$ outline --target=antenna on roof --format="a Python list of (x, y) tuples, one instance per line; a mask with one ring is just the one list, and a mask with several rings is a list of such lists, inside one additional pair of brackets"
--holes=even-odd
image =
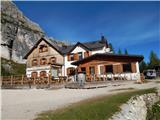
[(100, 33), (101, 38), (103, 35), (104, 37), (103, 33)]

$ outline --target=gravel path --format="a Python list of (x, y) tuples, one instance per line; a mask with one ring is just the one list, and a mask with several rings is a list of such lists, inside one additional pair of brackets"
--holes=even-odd
[[(109, 83), (108, 82), (109, 86), (105, 88), (89, 89), (64, 89), (64, 88), (56, 90), (52, 90), (34, 89), (12, 90), (1, 90), (2, 110), (1, 109), (2, 115), (2, 120), (31, 120), (36, 117), (37, 114), (48, 110), (54, 110), (57, 108), (59, 108), (85, 99), (94, 97), (102, 95), (114, 94), (115, 93), (125, 91), (123, 90), (117, 90), (117, 91), (114, 89), (132, 88), (139, 89), (143, 89), (155, 87), (160, 87), (160, 83), (151, 82), (143, 84), (136, 84), (135, 85), (133, 81), (127, 81), (123, 82)], [(116, 85), (121, 85), (119, 86), (114, 86)]]

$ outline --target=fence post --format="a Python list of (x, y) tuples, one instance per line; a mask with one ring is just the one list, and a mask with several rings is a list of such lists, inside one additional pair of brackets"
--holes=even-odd
[(3, 80), (3, 76), (1, 76), (0, 86), (2, 87), (2, 86), (3, 82), (2, 84)]
[(35, 86), (35, 78), (34, 76), (33, 83)]
[(48, 87), (50, 87), (50, 75), (48, 75)]
[(13, 84), (13, 76), (11, 74), (11, 87)]
[(22, 75), (21, 85), (22, 84), (23, 86), (24, 75)]

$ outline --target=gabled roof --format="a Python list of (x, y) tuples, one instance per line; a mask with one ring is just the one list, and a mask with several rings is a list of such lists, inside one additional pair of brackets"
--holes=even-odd
[(67, 54), (73, 51), (76, 47), (76, 46), (80, 46), (86, 50), (91, 51), (102, 49), (105, 45), (106, 46), (108, 47), (108, 45), (107, 41), (104, 37), (103, 35), (101, 38), (101, 40), (94, 41), (82, 43), (81, 42), (77, 42), (75, 45), (65, 46), (67, 47), (62, 47), (58, 46), (55, 42), (50, 40), (47, 38), (46, 37), (42, 38), (36, 42), (36, 43), (32, 48), (23, 58), (26, 59), (31, 52), (37, 47), (39, 43), (43, 40), (47, 43), (53, 48), (58, 51), (61, 55)]
[(110, 58), (117, 60), (119, 59), (127, 61), (134, 61), (134, 62), (138, 61), (139, 62), (143, 60), (145, 58), (141, 55), (122, 55), (110, 53), (98, 53), (94, 54), (81, 60), (76, 61), (71, 63), (73, 65), (77, 65), (88, 62), (88, 61), (95, 60), (108, 60)]
[(106, 46), (107, 48), (108, 46), (108, 44), (106, 39), (102, 36), (101, 40), (94, 41), (82, 43), (81, 42), (77, 42), (75, 45), (71, 45), (63, 48), (64, 47), (60, 48), (63, 54), (66, 54), (72, 52), (72, 50), (74, 50), (76, 46), (80, 45), (81, 47), (87, 50), (92, 51), (101, 49)]
[(83, 49), (88, 50), (92, 50), (90, 49), (82, 43), (78, 42), (68, 51), (69, 53), (72, 52), (77, 46), (81, 46)]
[(23, 58), (26, 59), (27, 59), (27, 58), (34, 49), (37, 48), (38, 44), (43, 40), (48, 44), (54, 49), (62, 55), (63, 55), (61, 51), (60, 52), (60, 47), (53, 41), (52, 41), (45, 37), (46, 38), (42, 38), (35, 43), (35, 44), (31, 49)]
[(97, 50), (103, 48), (105, 46), (107, 46), (106, 42), (102, 42), (100, 39), (99, 41), (95, 41), (83, 43), (83, 45), (88, 47), (89, 49), (93, 50)]

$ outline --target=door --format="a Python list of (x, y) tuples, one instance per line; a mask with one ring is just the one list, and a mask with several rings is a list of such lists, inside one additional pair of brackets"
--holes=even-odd
[(54, 67), (53, 66), (51, 71), (52, 77), (57, 78), (58, 76), (58, 68)]

